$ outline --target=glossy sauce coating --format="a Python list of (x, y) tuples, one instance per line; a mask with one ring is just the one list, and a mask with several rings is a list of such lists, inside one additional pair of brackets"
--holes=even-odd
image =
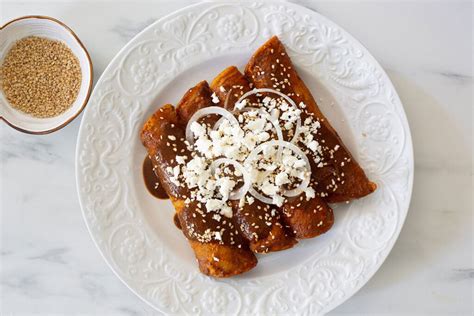
[(181, 224), (179, 220), (179, 218), (177, 214), (175, 213), (173, 217), (173, 221), (176, 227), (180, 230), (182, 229)]
[[(192, 157), (184, 142), (185, 138), (184, 131), (185, 127), (178, 123), (175, 109), (171, 105), (162, 107), (153, 117), (149, 122), (149, 127), (144, 128), (142, 138), (148, 149), (153, 165), (157, 166), (155, 171), (159, 178), (164, 188), (170, 197), (175, 207), (180, 206), (177, 210), (178, 217), (184, 234), (188, 239), (203, 242), (216, 242), (222, 244), (241, 247), (246, 245), (246, 242), (238, 232), (233, 220), (223, 217), (221, 221), (215, 220), (215, 212), (207, 212), (204, 205), (195, 200), (190, 199), (191, 193), (186, 185), (179, 185), (172, 180), (168, 171), (167, 173), (168, 168), (174, 168), (177, 164), (175, 159), (177, 155)], [(209, 232), (220, 232), (220, 236), (216, 239)]]
[[(219, 243), (215, 241), (208, 242), (203, 240), (204, 232), (196, 231), (195, 222), (201, 220), (193, 216), (199, 210), (193, 205), (185, 203), (189, 198), (189, 191), (184, 185), (172, 179), (168, 167), (173, 168), (175, 164), (177, 155), (190, 156), (184, 145), (184, 130), (180, 125), (179, 127), (175, 108), (168, 104), (162, 107), (151, 116), (144, 125), (141, 134), (141, 140), (151, 158), (154, 165), (158, 167), (155, 171), (175, 208), (183, 232), (187, 238), (197, 260), (200, 271), (204, 274), (215, 277), (228, 277), (246, 272), (256, 266), (258, 260), (248, 247), (243, 246), (239, 249), (235, 246)], [(192, 235), (192, 238), (187, 237)]]
[[(368, 180), (364, 172), (359, 165), (353, 158), (334, 129), (329, 123), (318, 107), (311, 93), (297, 73), (283, 45), (275, 35), (258, 49), (251, 58), (245, 69), (245, 75), (253, 84), (254, 88), (273, 88), (291, 97), (296, 104), (305, 103), (307, 112), (320, 122), (321, 126), (315, 138), (319, 139), (321, 144), (324, 166), (313, 171), (315, 190), (327, 203), (343, 202), (362, 197), (376, 190), (376, 185)], [(300, 119), (305, 120), (304, 115)]]
[[(159, 181), (158, 177), (155, 174), (153, 168), (153, 164), (150, 158), (146, 156), (143, 162), (142, 171), (145, 184), (150, 194), (155, 197), (159, 199), (169, 199), (169, 198), (165, 190)], [(177, 214), (174, 214), (173, 221), (176, 227), (181, 230), (181, 225), (178, 218)]]
[(146, 187), (151, 195), (159, 199), (169, 199), (168, 195), (159, 181), (158, 177), (155, 174), (153, 168), (153, 164), (150, 158), (146, 156), (143, 162), (142, 171), (144, 181)]

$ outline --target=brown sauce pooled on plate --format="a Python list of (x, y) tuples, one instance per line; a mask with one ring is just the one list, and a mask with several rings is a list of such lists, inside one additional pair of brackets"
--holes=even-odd
[(168, 199), (168, 195), (167, 194), (160, 183), (153, 170), (153, 164), (151, 160), (147, 155), (143, 163), (143, 169), (142, 167), (144, 181), (147, 188), (150, 194), (157, 198), (162, 199)]
[[(153, 170), (153, 164), (150, 158), (147, 155), (144, 160), (142, 169), (143, 171), (143, 176), (145, 184), (150, 194), (159, 199), (169, 199), (169, 198), (163, 187), (156, 176)], [(174, 214), (173, 219), (174, 223), (177, 228), (181, 230), (181, 225), (179, 221), (177, 214)]]

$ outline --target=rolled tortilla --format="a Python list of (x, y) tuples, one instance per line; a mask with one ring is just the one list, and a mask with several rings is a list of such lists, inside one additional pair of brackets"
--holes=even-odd
[[(144, 125), (141, 134), (141, 140), (153, 162), (156, 174), (163, 186), (175, 208), (182, 231), (188, 240), (195, 254), (201, 272), (207, 275), (220, 278), (228, 277), (246, 272), (256, 266), (257, 260), (254, 254), (248, 247), (248, 243), (238, 234), (234, 234), (235, 228), (231, 221), (216, 222), (209, 213), (205, 212), (200, 204), (195, 201), (186, 202), (189, 197), (189, 191), (185, 185), (179, 185), (170, 170), (177, 165), (176, 154), (191, 157), (184, 142), (185, 133), (183, 127), (180, 123), (175, 108), (169, 104), (164, 106), (154, 113)], [(221, 227), (218, 235), (212, 232), (217, 231), (216, 227)]]
[[(281, 216), (285, 225), (294, 235), (298, 239), (312, 238), (324, 233), (332, 227), (334, 220), (332, 209), (320, 197), (316, 196), (308, 200), (302, 195), (289, 200), (280, 208), (273, 206)], [(232, 110), (237, 100), (245, 93), (251, 90), (249, 81), (234, 65), (223, 70), (211, 83), (211, 88), (221, 101), (227, 100), (227, 109)], [(249, 99), (249, 106), (261, 106), (254, 94)]]
[[(274, 206), (268, 205), (256, 200), (251, 204), (246, 203), (242, 206), (239, 206), (239, 201), (235, 200), (231, 202), (233, 213), (233, 222), (238, 228), (241, 235), (248, 241), (250, 249), (257, 253), (263, 253), (282, 250), (290, 248), (297, 242), (290, 233), (286, 230), (282, 224), (279, 212), (275, 210)], [(183, 122), (187, 122), (192, 115), (198, 110), (207, 106), (214, 106), (221, 103), (214, 103), (212, 100), (212, 91), (207, 82), (204, 81), (199, 83), (194, 87), (189, 90), (178, 105), (177, 110)], [(188, 102), (189, 99), (196, 100), (196, 102)]]
[(368, 180), (367, 176), (348, 150), (332, 126), (322, 113), (312, 95), (296, 71), (283, 45), (275, 35), (258, 49), (250, 59), (245, 69), (245, 75), (256, 88), (272, 88), (290, 96), (298, 106), (302, 102), (306, 107), (306, 114), (312, 115), (321, 122), (321, 127), (315, 137), (322, 146), (324, 167), (316, 169), (317, 192), (329, 203), (342, 202), (363, 197), (376, 190), (376, 184)]

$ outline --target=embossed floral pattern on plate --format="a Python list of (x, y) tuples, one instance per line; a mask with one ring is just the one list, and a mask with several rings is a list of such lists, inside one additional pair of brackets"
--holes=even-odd
[[(161, 19), (134, 38), (113, 60), (97, 84), (83, 118), (77, 147), (76, 170), (79, 197), (87, 225), (98, 247), (113, 270), (137, 295), (165, 314), (216, 315), (225, 313), (229, 315), (275, 313), (313, 315), (325, 313), (346, 300), (368, 281), (385, 259), (398, 236), (408, 209), (413, 179), (413, 157), (410, 133), (401, 102), (385, 72), (364, 47), (338, 26), (317, 13), (290, 3), (232, 3), (202, 3), (186, 8)], [(249, 55), (272, 34), (277, 34), (285, 44), (295, 64), (302, 67), (323, 84), (336, 100), (341, 100), (341, 109), (354, 136), (360, 163), (380, 188), (373, 195), (350, 204), (337, 226), (314, 253), (307, 253), (304, 260), (272, 275), (216, 280), (201, 275), (196, 268), (182, 265), (165, 238), (151, 229), (139, 208), (139, 202), (132, 178), (135, 167), (132, 153), (140, 146), (137, 134), (153, 101), (172, 79), (205, 60), (233, 55), (244, 52)], [(278, 254), (285, 260), (292, 261), (284, 254)]]

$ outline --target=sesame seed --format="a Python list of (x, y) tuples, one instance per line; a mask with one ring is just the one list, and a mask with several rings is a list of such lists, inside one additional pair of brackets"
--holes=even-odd
[(82, 75), (79, 61), (68, 46), (62, 42), (34, 36), (29, 36), (14, 43), (6, 55), (0, 69), (1, 85), (5, 96), (12, 107), (23, 112), (39, 118), (45, 118), (57, 116), (69, 109), (77, 97), (81, 85)]

